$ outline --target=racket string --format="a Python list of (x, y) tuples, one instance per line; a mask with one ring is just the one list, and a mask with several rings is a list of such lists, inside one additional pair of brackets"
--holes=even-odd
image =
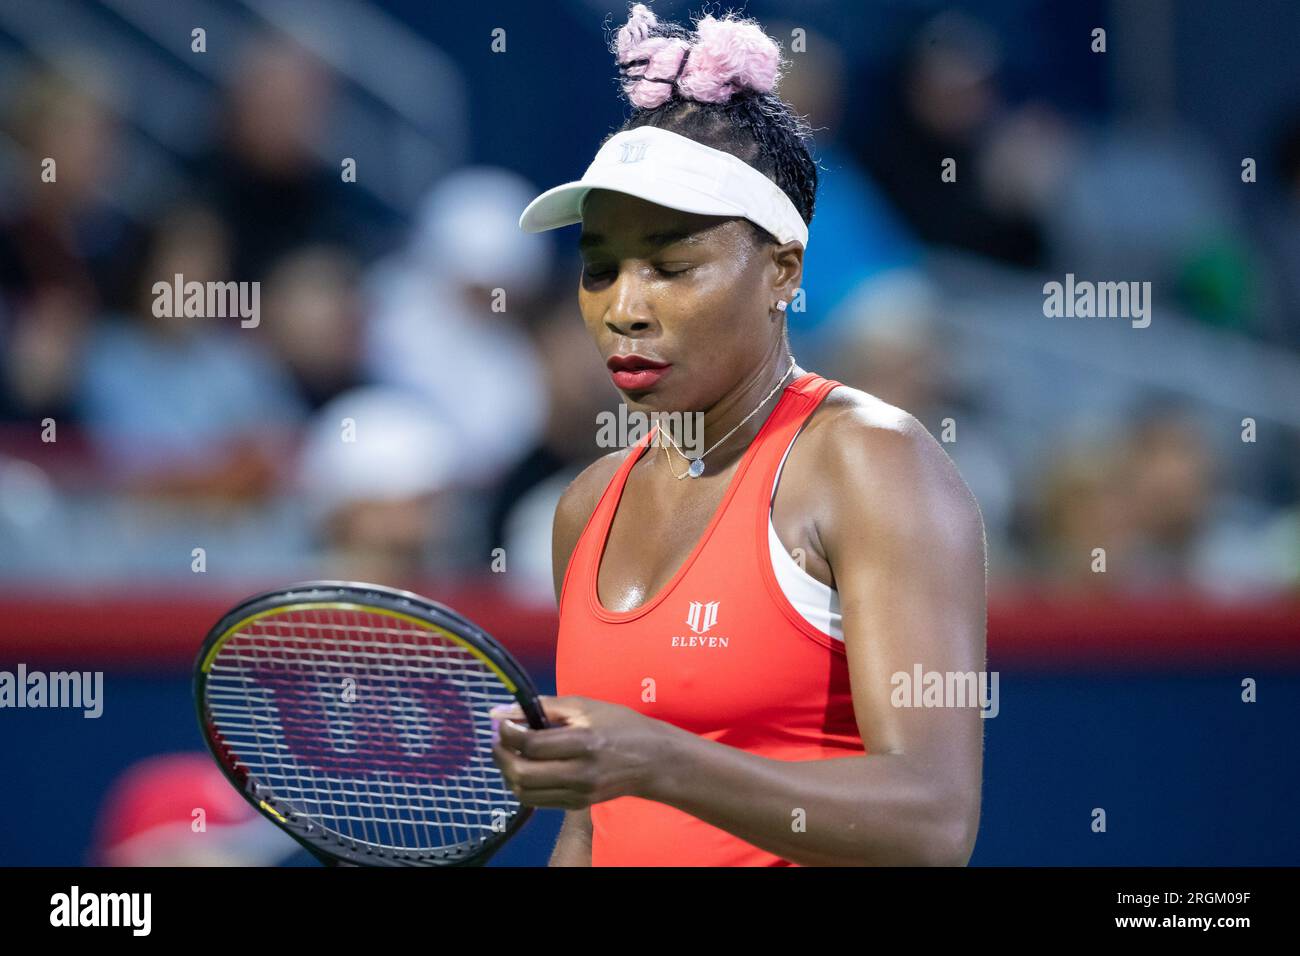
[(481, 658), (442, 633), (369, 611), (333, 609), (327, 614), (298, 611), (260, 618), (226, 641), (208, 672), (207, 705), (214, 728), (240, 764), (280, 805), (347, 839), (408, 852), (471, 849), (498, 831), (520, 808), (491, 759), (490, 707), (514, 702), (514, 696)]

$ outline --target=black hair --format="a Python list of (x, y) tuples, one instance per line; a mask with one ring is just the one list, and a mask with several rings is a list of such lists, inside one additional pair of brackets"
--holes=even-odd
[[(818, 168), (812, 154), (813, 140), (810, 124), (775, 93), (740, 88), (726, 103), (701, 102), (684, 97), (674, 82), (671, 97), (660, 106), (650, 109), (635, 107), (620, 129), (611, 132), (606, 140), (623, 131), (649, 126), (662, 128), (735, 156), (771, 179), (788, 196), (806, 224), (812, 225), (818, 182)], [(661, 21), (648, 29), (649, 36), (691, 40), (691, 33), (678, 24)], [(759, 243), (777, 244), (777, 239), (764, 228), (746, 219)]]

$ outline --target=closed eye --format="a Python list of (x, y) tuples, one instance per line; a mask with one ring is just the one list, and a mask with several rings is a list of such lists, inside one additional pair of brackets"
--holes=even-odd
[[(655, 266), (656, 271), (661, 275), (670, 278), (682, 275), (691, 271), (696, 267), (692, 264), (672, 264), (672, 267), (666, 266)], [(586, 266), (584, 270), (585, 276), (592, 281), (603, 281), (613, 278), (617, 273), (617, 269), (608, 269)]]

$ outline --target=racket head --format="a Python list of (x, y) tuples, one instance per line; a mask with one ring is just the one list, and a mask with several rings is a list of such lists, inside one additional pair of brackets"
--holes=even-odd
[[(481, 865), (528, 820), (532, 809), (517, 802), (491, 757), (489, 708), (517, 701), (532, 727), (547, 726), (533, 681), (515, 659), (483, 629), (453, 609), (412, 592), (361, 582), (309, 581), (255, 595), (234, 606), (209, 631), (194, 662), (194, 696), (202, 737), (224, 774), (257, 811), (287, 832), (322, 862), (372, 866), (432, 866)], [(347, 678), (353, 678), (353, 701), (347, 701)]]

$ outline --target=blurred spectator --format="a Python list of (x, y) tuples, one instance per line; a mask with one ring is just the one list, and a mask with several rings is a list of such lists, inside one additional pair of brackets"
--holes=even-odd
[[(1166, 398), (1147, 399), (1125, 429), (1068, 443), (1044, 469), (1033, 498), (1037, 509), (1029, 523), (1031, 579), (1066, 587), (1144, 594), (1195, 591), (1225, 597), (1263, 593), (1293, 584), (1300, 575), (1293, 521), (1295, 512), (1272, 512), (1223, 488), (1222, 458), (1217, 464), (1192, 408)], [(1096, 548), (1105, 549), (1105, 574), (1095, 570)]]
[(922, 274), (900, 272), (890, 274), (888, 282), (872, 283), (851, 300), (830, 364), (836, 378), (866, 390), (882, 400), (910, 412), (933, 430), (939, 422), (930, 420), (932, 412), (940, 411), (945, 401), (946, 380), (942, 349), (934, 319), (938, 304), (937, 292)]
[(841, 308), (829, 357), (820, 372), (862, 390), (915, 416), (938, 439), (957, 465), (980, 504), (991, 554), (996, 562), (1004, 556), (1013, 503), (1013, 481), (1006, 452), (991, 436), (990, 413), (978, 396), (963, 386), (952, 369), (953, 335), (941, 333), (938, 319), (941, 306), (939, 293), (922, 272), (898, 268), (864, 282)]
[(427, 397), (455, 432), (459, 476), (465, 481), (489, 483), (527, 453), (541, 434), (547, 414), (541, 364), (523, 329), (523, 319), (544, 288), (552, 255), (549, 237), (521, 232), (517, 217), (537, 191), (516, 173), (494, 168), (467, 168), (450, 174), (436, 186), (423, 203), (411, 239), (403, 253), (377, 265), (369, 284), (365, 366), (370, 380), (406, 387)]
[(131, 234), (128, 221), (102, 200), (101, 189), (112, 176), (117, 150), (116, 120), (105, 105), (111, 94), (104, 78), (85, 61), (78, 60), (31, 76), (11, 95), (5, 124), (22, 150), (16, 160), (14, 192), (5, 198), (0, 217), (0, 343), (5, 361), (0, 377), (0, 418), (28, 418), (49, 415), (66, 421), (72, 414), (70, 393), (84, 336), (95, 313), (115, 299), (121, 254)]
[(1137, 550), (1125, 572), (1126, 577), (1140, 576), (1146, 588), (1190, 584), (1196, 552), (1209, 521), (1214, 489), (1210, 455), (1201, 434), (1188, 415), (1174, 409), (1155, 409), (1135, 422), (1122, 445), (1122, 487), (1128, 495), (1128, 524), (1137, 541)]
[(223, 775), (212, 759), (205, 753), (175, 753), (147, 758), (129, 766), (112, 785), (100, 810), (90, 864), (102, 866), (264, 866), (280, 864), (306, 854), (294, 840), (256, 812)]
[(1273, 160), (1275, 167), (1273, 176), (1261, 168), (1258, 187), (1264, 194), (1257, 204), (1260, 232), (1256, 248), (1271, 266), (1270, 286), (1267, 290), (1268, 305), (1259, 330), (1274, 342), (1300, 350), (1300, 105), (1287, 114), (1276, 137)]
[[(1032, 502), (1030, 547), (1028, 552), (1030, 579), (1054, 588), (1101, 591), (1122, 588), (1122, 576), (1132, 568), (1130, 558), (1136, 547), (1137, 532), (1130, 522), (1129, 501), (1122, 486), (1121, 456), (1113, 440), (1094, 440), (1072, 444), (1047, 463)], [(1104, 551), (1104, 565), (1100, 564), (1096, 548)]]
[(135, 304), (129, 315), (114, 316), (100, 324), (89, 343), (77, 393), (79, 411), (107, 469), (110, 482), (123, 482), (136, 491), (158, 494), (241, 499), (269, 492), (276, 478), (276, 461), (282, 457), (283, 429), (291, 427), (306, 414), (286, 373), (263, 349), (255, 328), (241, 328), (241, 317), (164, 315), (152, 288), (157, 281), (171, 285), (178, 274), (187, 282), (229, 281), (228, 238), (222, 223), (208, 210), (194, 206), (175, 209), (158, 219), (135, 271)]
[(367, 238), (353, 211), (352, 187), (342, 182), (340, 168), (324, 166), (313, 151), (322, 136), (330, 112), (333, 80), (327, 68), (305, 49), (290, 39), (264, 36), (244, 50), (240, 66), (230, 72), (232, 79), (215, 145), (198, 163), (199, 193), (225, 216), (230, 224), (233, 250), (232, 276), (239, 280), (263, 280), (280, 257), (307, 243), (342, 243), (356, 247)]
[(1295, 582), (1300, 571), (1294, 539), (1288, 540), (1289, 516), (1234, 492), (1225, 481), (1230, 459), (1215, 456), (1190, 406), (1158, 401), (1136, 420), (1124, 444), (1125, 462), (1124, 485), (1130, 494), (1129, 519), (1139, 539), (1131, 570), (1125, 573), (1143, 591), (1188, 587), (1226, 598), (1277, 589)]
[[(890, 271), (915, 267), (920, 259), (921, 248), (854, 155), (842, 145), (840, 135), (846, 128), (845, 102), (853, 92), (845, 89), (845, 53), (834, 40), (798, 24), (805, 31), (806, 53), (792, 56), (793, 66), (781, 81), (781, 94), (800, 114), (806, 114), (814, 132), (819, 178), (813, 230), (816, 244), (804, 263), (803, 281), (804, 299), (787, 312), (791, 345), (806, 367), (816, 367), (824, 355), (833, 354), (833, 326), (840, 310), (866, 282)], [(794, 23), (774, 22), (768, 25), (771, 35), (793, 35)]]
[[(1043, 260), (1044, 244), (1039, 217), (1064, 171), (1069, 139), (1065, 124), (1043, 103), (1014, 111), (1005, 103), (999, 79), (1003, 50), (996, 36), (982, 23), (956, 11), (946, 11), (926, 23), (903, 50), (886, 93), (882, 119), (873, 130), (863, 129), (854, 149), (914, 229), (926, 241), (972, 251), (1013, 265), (1036, 266)], [(956, 182), (942, 182), (943, 162), (955, 159)]]
[(56, 531), (61, 509), (59, 496), (49, 474), (43, 469), (29, 461), (0, 453), (0, 564), (6, 559), (30, 558), (37, 549), (41, 548), (51, 533)]
[(372, 385), (344, 393), (323, 407), (312, 422), (299, 459), (298, 486), (322, 551), (322, 577), (363, 580), (392, 585), (416, 582), (422, 574), (441, 569), (438, 562), (448, 556), (486, 558), (459, 533), (455, 488), (461, 456), (453, 434), (427, 402), (407, 390)]
[(1152, 281), (1152, 296), (1169, 310), (1179, 307), (1208, 323), (1247, 328), (1256, 309), (1257, 276), (1249, 260), (1229, 191), (1234, 179), (1224, 176), (1216, 157), (1194, 132), (1177, 126), (1154, 128), (1149, 122), (1133, 122), (1101, 130), (1080, 153), (1070, 176), (1060, 184), (1048, 221), (1052, 266), (1058, 273), (1073, 272), (1080, 278)]
[(335, 247), (306, 247), (283, 258), (265, 282), (264, 325), (266, 334), (294, 378), (304, 400), (314, 411), (345, 390), (361, 385), (360, 360), (361, 329), (360, 276), (357, 263), (346, 251)]
[[(549, 304), (533, 327), (533, 336), (544, 370), (546, 420), (544, 429), (534, 446), (502, 477), (495, 489), (489, 515), (489, 539), (493, 546), (504, 546), (507, 557), (506, 587), (521, 598), (542, 603), (553, 601), (550, 554), (550, 538), (555, 508), (564, 489), (589, 463), (612, 450), (596, 445), (598, 417), (602, 412), (616, 413), (619, 399), (577, 307), (572, 283), (567, 278), (556, 285)], [(577, 263), (568, 275), (577, 275)]]

